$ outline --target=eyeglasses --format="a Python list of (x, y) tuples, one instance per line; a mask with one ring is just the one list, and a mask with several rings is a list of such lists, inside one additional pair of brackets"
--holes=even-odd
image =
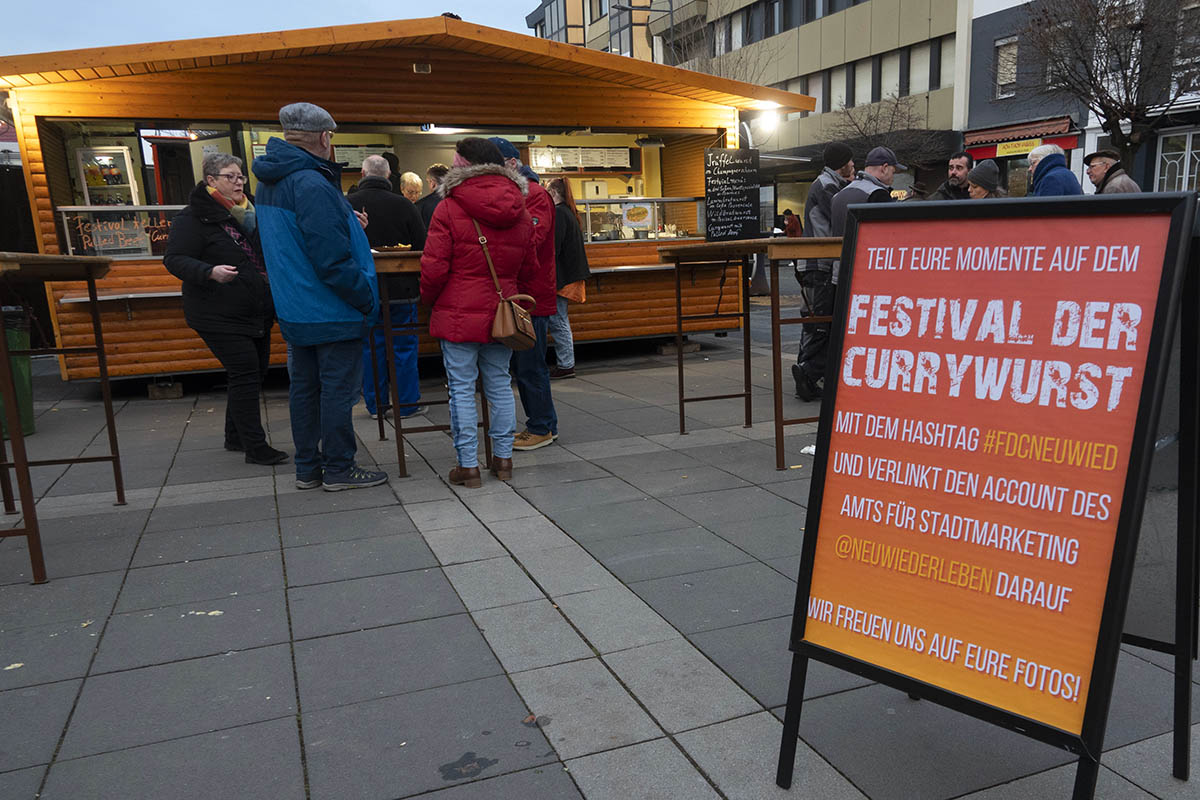
[(224, 178), (232, 183), (239, 184), (244, 184), (247, 180), (246, 176), (238, 174), (234, 174), (218, 173), (215, 177)]

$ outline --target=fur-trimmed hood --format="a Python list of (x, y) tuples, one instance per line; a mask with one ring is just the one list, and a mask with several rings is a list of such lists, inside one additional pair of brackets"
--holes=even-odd
[(452, 168), (447, 174), (438, 189), (443, 198), (452, 198), (470, 216), (491, 227), (505, 229), (514, 226), (525, 214), (525, 196), (528, 191), (528, 181), (515, 170), (500, 165), (483, 164)]

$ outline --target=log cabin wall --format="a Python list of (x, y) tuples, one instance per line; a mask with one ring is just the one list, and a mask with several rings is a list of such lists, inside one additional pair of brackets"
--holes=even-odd
[[(667, 143), (663, 148), (661, 158), (661, 169), (663, 197), (703, 197), (705, 192), (704, 181), (704, 152), (706, 148), (720, 146), (713, 135), (683, 137)], [(696, 210), (694, 206), (679, 204), (667, 204), (665, 212), (665, 221), (682, 229), (695, 232), (697, 228)]]
[[(42, 252), (60, 252), (54, 209), (71, 170), (59, 135), (38, 120), (48, 117), (274, 123), (279, 106), (302, 100), (323, 105), (341, 123), (412, 124), (436, 121), (438, 125), (536, 127), (549, 126), (668, 132), (678, 128), (736, 131), (738, 115), (724, 86), (673, 92), (653, 90), (669, 83), (637, 78), (642, 86), (610, 80), (612, 56), (599, 67), (587, 63), (595, 54), (550, 57), (516, 52), (528, 38), (489, 30), (487, 42), (462, 49), (421, 45), (385, 46), (352, 43), (335, 52), (319, 54), (323, 47), (303, 46), (281, 53), (218, 55), (139, 63), (129, 61), (7, 77)], [(220, 369), (199, 338), (184, 324), (179, 297), (102, 301), (102, 314), (110, 372), (115, 378)], [(673, 277), (669, 270), (597, 275), (588, 286), (589, 303), (571, 308), (579, 342), (673, 332)], [(677, 139), (664, 148), (663, 169), (665, 195), (703, 195), (703, 149), (722, 137), (708, 134)], [(155, 258), (142, 261), (117, 261), (98, 287), (102, 294), (178, 292), (179, 284)], [(66, 302), (85, 291), (83, 284), (55, 284), (47, 288), (56, 332), (62, 346), (91, 343), (90, 323), (83, 304)], [(696, 275), (685, 290), (685, 312), (695, 302), (697, 313), (710, 310), (713, 302), (736, 311), (738, 292), (728, 290), (718, 271)], [(611, 254), (589, 246), (596, 267), (608, 262), (656, 263), (652, 240), (644, 254), (618, 244)], [(95, 357), (73, 356), (60, 360), (64, 380), (97, 376)], [(284, 364), (284, 347), (276, 332), (271, 363)], [(558, 54), (561, 46), (536, 40), (534, 46)], [(432, 352), (437, 345), (426, 339), (421, 352)], [(638, 65), (649, 76), (659, 65)], [(437, 19), (435, 27), (463, 25)], [(428, 72), (414, 73), (415, 64), (428, 65)], [(184, 41), (149, 48), (191, 45)], [(103, 56), (83, 50), (92, 61)]]

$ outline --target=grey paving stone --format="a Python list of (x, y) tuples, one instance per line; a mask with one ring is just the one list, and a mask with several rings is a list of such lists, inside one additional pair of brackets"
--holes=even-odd
[(712, 787), (671, 741), (665, 738), (571, 760), (567, 766), (589, 800), (655, 800), (659, 798), (688, 798), (694, 800), (719, 797)]
[[(873, 800), (886, 800), (917, 797), (957, 797), (1072, 761), (1069, 753), (928, 702), (910, 700), (904, 693), (877, 684), (804, 702), (799, 736)], [(872, 758), (864, 759), (862, 753), (870, 753)]]
[(1200, 724), (1193, 724), (1190, 737), (1190, 762), (1189, 766), (1190, 782), (1181, 781), (1173, 776), (1173, 733), (1164, 734), (1121, 747), (1109, 750), (1102, 756), (1102, 765), (1136, 784), (1151, 793), (1154, 797), (1166, 800), (1189, 800), (1196, 796), (1196, 783), (1200, 770)]
[[(722, 669), (766, 707), (772, 708), (786, 703), (792, 658), (789, 646), (792, 619), (790, 615), (748, 624), (691, 634), (688, 638)], [(812, 698), (871, 684), (869, 680), (810, 659), (806, 675), (804, 698)]]
[(641, 702), (664, 730), (674, 733), (761, 711), (762, 707), (740, 688), (687, 640), (678, 638), (603, 656), (605, 660), (623, 683)]
[(795, 596), (795, 584), (761, 563), (750, 563), (635, 583), (630, 588), (673, 625), (687, 634), (777, 617), (792, 612)]
[(551, 446), (532, 451), (514, 451), (514, 476), (517, 471), (528, 467), (575, 463), (582, 461), (581, 457), (562, 447)]
[(511, 558), (503, 557), (489, 560), (449, 566), (445, 568), (445, 574), (468, 609), (473, 611), (544, 598), (543, 593)]
[(298, 642), (294, 648), (302, 707), (308, 711), (474, 680), (504, 673), (468, 614), (458, 614), (449, 616)]
[(162, 565), (129, 570), (115, 611), (122, 612), (176, 605), (180, 603), (219, 599), (240, 594), (256, 594), (283, 587), (284, 583), (280, 556), (278, 552), (263, 552), (183, 563)]
[(615, 477), (607, 477), (598, 479), (524, 489), (520, 493), (538, 509), (551, 516), (560, 511), (639, 500), (646, 498), (644, 493), (623, 480)]
[(801, 555), (796, 555), (778, 559), (774, 559), (764, 562), (770, 567), (783, 576), (794, 582), (798, 579)]
[(293, 635), (296, 640), (317, 636), (395, 624), (459, 613), (464, 607), (440, 569), (427, 569), (288, 589)]
[(291, 517), (280, 519), (279, 524), (284, 545), (290, 547), (404, 533), (417, 530), (403, 508), (392, 506), (385, 506), (333, 513), (325, 513)]
[(662, 732), (596, 658), (542, 668), (512, 675), (511, 679), (532, 712), (539, 717), (548, 716), (541, 729), (564, 760), (661, 737)]
[(0, 740), (5, 744), (0, 749), (0, 772), (49, 763), (53, 755), (60, 735), (74, 704), (81, 681), (73, 680), (20, 688), (0, 692)]
[(601, 438), (596, 440), (574, 442), (567, 440), (559, 440), (563, 445), (576, 455), (590, 461), (606, 458), (658, 452), (667, 449), (645, 437), (638, 436), (618, 437)]
[[(166, 486), (174, 485), (200, 483), (210, 479), (215, 475), (219, 475), (223, 478), (257, 478), (271, 474), (273, 467), (246, 463), (244, 454), (239, 452), (229, 452), (222, 448), (218, 451), (186, 451), (179, 453), (166, 476)], [(283, 473), (295, 468), (289, 462), (276, 467)], [(291, 455), (292, 447), (282, 448)]]
[(485, 526), (477, 521), (471, 524), (453, 528), (440, 528), (426, 531), (421, 534), (439, 562), (444, 565), (489, 559), (508, 555), (507, 551)]
[[(658, 407), (641, 408), (604, 412), (598, 415), (606, 421), (643, 436), (678, 432), (679, 422), (677, 410)], [(688, 431), (699, 430), (711, 427), (709, 423), (689, 414), (687, 420)]]
[(595, 465), (620, 477), (627, 478), (632, 476), (677, 469), (697, 468), (703, 466), (701, 462), (680, 451), (661, 449), (653, 452), (592, 459)]
[[(70, 542), (90, 539), (95, 535), (97, 528), (97, 520), (94, 513), (80, 516), (66, 516), (43, 519), (39, 514), (39, 527), (44, 543)], [(146, 525), (151, 512), (149, 508), (106, 513), (103, 518), (103, 528), (106, 533), (140, 533)]]
[(152, 513), (146, 531), (161, 531), (187, 529), (270, 519), (277, 517), (276, 503), (262, 497), (250, 497), (203, 505), (191, 504), (156, 507)]
[(287, 642), (289, 635), (284, 593), (281, 588), (264, 593), (244, 595), (113, 615), (109, 620), (92, 669), (93, 674), (133, 668)]
[(519, 556), (521, 565), (549, 596), (556, 598), (568, 594), (610, 587), (620, 587), (621, 583), (591, 555), (576, 544), (572, 543), (567, 546), (548, 550), (527, 552)]
[[(1118, 660), (1117, 674), (1111, 701), (1104, 745), (1110, 749), (1146, 739), (1173, 729), (1173, 678), (1172, 674), (1123, 651)], [(1200, 693), (1193, 692), (1191, 712), (1192, 720), (1200, 720)]]
[(86, 681), (58, 757), (69, 759), (283, 717), (295, 713), (295, 692), (288, 646), (276, 646), (91, 677)]
[[(963, 796), (960, 800), (1026, 800), (1030, 798), (1068, 798), (1072, 796), (1076, 767), (1072, 764), (1026, 777), (995, 787)], [(1102, 765), (1097, 782), (1094, 800), (1151, 800), (1171, 796), (1149, 794)], [(1188, 787), (1194, 791), (1177, 797), (1195, 797), (1194, 787)]]
[(571, 622), (598, 652), (604, 654), (678, 637), (679, 633), (626, 587), (619, 587), (563, 596), (556, 601)]
[(217, 504), (232, 500), (248, 498), (273, 498), (275, 481), (273, 475), (269, 472), (251, 477), (246, 476), (230, 478), (226, 477), (219, 471), (214, 470), (206, 481), (166, 486), (161, 489), (157, 503), (157, 507), (180, 505)]
[(489, 523), (488, 527), (496, 538), (509, 550), (519, 556), (525, 553), (534, 552), (566, 546), (574, 543), (573, 539), (544, 516)]
[(742, 475), (748, 479), (759, 484), (768, 491), (805, 508), (809, 505), (811, 484), (809, 475), (796, 479), (789, 479), (785, 478), (772, 482), (767, 482), (760, 480), (756, 480), (750, 475)]
[(338, 512), (348, 510), (381, 507), (394, 507), (399, 512), (399, 499), (388, 483), (374, 487), (345, 491), (331, 492), (308, 490), (279, 495), (277, 499), (280, 517), (304, 516), (313, 514)]
[(548, 600), (538, 600), (474, 612), (472, 616), (506, 671), (513, 673), (593, 656), (593, 652)]
[(644, 499), (550, 512), (546, 515), (579, 542), (588, 542), (603, 539), (657, 531), (681, 529), (695, 526), (695, 522), (655, 499)]
[(712, 528), (711, 523), (744, 521), (750, 513), (755, 517), (785, 516), (793, 513), (798, 520), (803, 511), (797, 506), (759, 487), (755, 486), (711, 492), (705, 494), (663, 498), (663, 502), (702, 525)]
[[(67, 542), (42, 542), (42, 551), (47, 574), (51, 580), (80, 575), (118, 571), (124, 571), (129, 565), (138, 537), (137, 533), (112, 533), (100, 530), (93, 538)], [(0, 583), (11, 583), (32, 580), (32, 570), (28, 554), (27, 538), (18, 537), (8, 541), (8, 548), (1, 550), (5, 555), (0, 564)]]
[(505, 677), (496, 677), (304, 714), (303, 723), (312, 799), (317, 800), (356, 797), (404, 797), (480, 778), (557, 761), (540, 729), (521, 724), (529, 711)]
[[(765, 712), (680, 734), (676, 740), (714, 782), (729, 800), (786, 800), (800, 796), (833, 800), (864, 800), (864, 795), (802, 741), (798, 743), (792, 790), (783, 790), (775, 785), (775, 770), (782, 734), (782, 724)], [(907, 797), (945, 797), (921, 792)]]
[(531, 800), (535, 798), (552, 798), (556, 800), (583, 800), (564, 767), (552, 762), (546, 766), (472, 782), (424, 795), (421, 800)]
[(23, 583), (0, 586), (0, 629), (9, 631), (60, 623), (81, 623), (91, 619), (102, 619), (110, 613), (121, 585), (123, 575), (119, 573), (102, 573), (55, 580), (43, 585), (34, 585)]
[(280, 545), (278, 523), (272, 519), (192, 530), (147, 533), (142, 536), (132, 562), (133, 567), (149, 566), (276, 550)]
[(756, 514), (752, 519), (746, 519), (708, 523), (706, 527), (733, 545), (763, 561), (797, 555), (803, 551), (803, 527), (805, 522), (804, 511), (798, 513), (790, 512), (780, 516), (761, 516)]
[(418, 529), (424, 531), (468, 525), (479, 520), (459, 499), (429, 502), (406, 505), (405, 509)]
[[(480, 521), (487, 523), (530, 517), (539, 515), (539, 510), (506, 486), (503, 491), (486, 494), (470, 494), (468, 489), (462, 496), (463, 502)], [(493, 483), (503, 485), (498, 480)]]
[[(80, 622), (72, 621), (15, 630), (0, 629), (0, 691), (26, 686), (83, 677), (86, 673), (97, 643), (100, 625), (82, 626)], [(9, 668), (16, 663), (23, 666)]]
[(753, 558), (702, 527), (695, 526), (683, 530), (659, 532), (592, 541), (587, 544), (587, 549), (621, 580), (627, 583), (749, 562)]
[(0, 797), (17, 799), (36, 798), (38, 788), (46, 771), (46, 765), (5, 772), (0, 772)]
[(558, 464), (515, 466), (510, 486), (519, 489), (606, 477), (608, 473), (596, 465), (586, 461), (579, 460)]
[(216, 797), (305, 798), (304, 783), (296, 724), (294, 718), (285, 718), (72, 760), (58, 761), (51, 769), (45, 790), (40, 796), (46, 800), (73, 800), (86, 797), (90, 800), (130, 800), (134, 798), (171, 798), (175, 800), (206, 800)]
[(593, 415), (586, 417), (580, 415), (573, 418), (559, 418), (559, 431), (562, 435), (556, 444), (579, 454), (578, 448), (593, 444), (605, 445), (629, 436), (632, 431)]
[(343, 580), (437, 566), (437, 561), (419, 533), (410, 532), (395, 535), (357, 539), (285, 549), (288, 586), (294, 586)]
[(453, 499), (456, 494), (440, 478), (435, 477), (431, 478), (419, 478), (399, 479), (393, 482), (394, 490), (400, 498), (402, 504), (407, 505), (425, 502)]
[(660, 472), (647, 473), (629, 476), (626, 480), (651, 496), (660, 497), (684, 495), (728, 489), (746, 487), (750, 484), (734, 475), (714, 467), (704, 466), (678, 468)]

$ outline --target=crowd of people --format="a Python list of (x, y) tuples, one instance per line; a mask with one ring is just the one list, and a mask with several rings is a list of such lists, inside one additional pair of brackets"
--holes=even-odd
[[(808, 237), (840, 237), (844, 234), (848, 206), (857, 203), (889, 203), (897, 199), (893, 186), (896, 173), (907, 169), (888, 147), (875, 147), (868, 153), (863, 171), (856, 172), (851, 147), (836, 141), (823, 149), (823, 170), (809, 187), (802, 224), (791, 225), (797, 218), (785, 209), (785, 235)], [(1006, 196), (999, 166), (992, 158), (976, 162), (971, 154), (962, 150), (948, 157), (946, 180), (923, 199), (933, 201), (981, 200)], [(1031, 149), (1027, 157), (1028, 197), (1078, 196), (1084, 194), (1079, 181), (1067, 165), (1065, 153), (1058, 145), (1044, 144)], [(805, 402), (821, 399), (831, 323), (806, 323), (802, 325), (801, 340), (796, 362), (792, 368), (796, 396)], [(808, 315), (829, 317), (833, 312), (836, 289), (836, 261), (831, 259), (810, 259), (796, 262), (796, 275)], [(1134, 193), (1142, 191), (1135, 181), (1124, 171), (1120, 154), (1112, 149), (1102, 149), (1084, 156), (1085, 171), (1097, 194)]]
[[(229, 374), (224, 448), (243, 453), (248, 464), (278, 465), (290, 455), (271, 446), (261, 420), (260, 393), (268, 365), (271, 331), (277, 322), (288, 351), (289, 407), (297, 488), (337, 491), (383, 484), (388, 474), (359, 465), (351, 411), (361, 395), (371, 417), (391, 412), (403, 418), (421, 413), (416, 334), (394, 336), (393, 352), (386, 352), (372, 249), (400, 245), (422, 251), (420, 277), (397, 278), (389, 311), (394, 326), (416, 325), (419, 304), (430, 309), (430, 335), (439, 341), (449, 394), (450, 427), (457, 458), (447, 480), (467, 488), (481, 487), (475, 395), (477, 380), (489, 406), (493, 457), (486, 470), (503, 481), (512, 478), (514, 450), (535, 450), (558, 439), (558, 423), (549, 380), (574, 377), (574, 353), (567, 304), (585, 301), (584, 283), (589, 274), (581, 230), (569, 183), (560, 179), (545, 188), (508, 139), (468, 137), (457, 143), (452, 165), (432, 164), (422, 178), (414, 172), (401, 172), (395, 153), (365, 157), (355, 190), (344, 196), (331, 139), (338, 125), (325, 109), (309, 103), (292, 103), (279, 110), (282, 137), (273, 137), (252, 165), (259, 196), (248, 197), (242, 159), (224, 153), (207, 154), (202, 163), (203, 178), (172, 226), (164, 264), (183, 283), (185, 317)], [(490, 338), (500, 299), (526, 295), (537, 339), (533, 348), (516, 352)], [(387, 358), (394, 359), (399, 408), (388, 409)], [(519, 434), (512, 388), (514, 377), (527, 422)], [(554, 337), (556, 364), (552, 370), (547, 362), (548, 336)]]

